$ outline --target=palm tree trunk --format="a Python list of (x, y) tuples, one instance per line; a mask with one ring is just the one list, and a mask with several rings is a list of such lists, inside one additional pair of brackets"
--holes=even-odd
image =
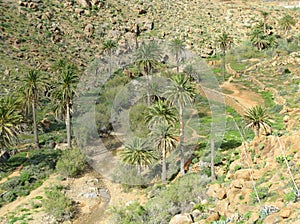
[(257, 125), (255, 128), (255, 136), (259, 136), (260, 132), (259, 134), (260, 130), (260, 127)]
[(110, 60), (109, 63), (109, 74), (111, 78), (112, 74), (112, 53), (110, 49), (109, 54), (110, 59), (108, 60)]
[(224, 49), (222, 57), (222, 69), (223, 81), (225, 82), (226, 81), (225, 78), (225, 55), (226, 53)]
[(182, 177), (185, 173), (184, 166), (185, 162), (184, 153), (184, 130), (183, 113), (183, 106), (181, 105), (179, 105), (179, 113), (180, 129), (180, 174)]
[(35, 103), (35, 99), (32, 99), (32, 107), (33, 123), (34, 139), (34, 141), (36, 148), (40, 148), (39, 143), (38, 133), (37, 126), (36, 116)]
[(70, 104), (69, 100), (67, 100), (66, 107), (67, 107), (66, 110), (66, 118), (65, 120), (66, 124), (67, 140), (67, 147), (70, 148), (71, 148), (71, 134), (70, 119)]
[(214, 181), (216, 180), (216, 177), (214, 168), (214, 164), (215, 150), (215, 144), (214, 139), (211, 139), (211, 180)]
[(162, 155), (162, 183), (166, 183), (167, 174), (166, 161), (166, 144), (163, 148)]
[(147, 68), (146, 73), (146, 90), (147, 94), (146, 92), (147, 96), (147, 105), (149, 108), (151, 104), (150, 91), (149, 76), (149, 68)]
[(177, 73), (179, 72), (179, 63), (178, 54), (176, 51), (175, 57), (176, 61), (176, 65)]

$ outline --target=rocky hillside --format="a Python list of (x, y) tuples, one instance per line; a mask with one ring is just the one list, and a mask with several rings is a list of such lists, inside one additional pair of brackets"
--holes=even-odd
[[(17, 3), (16, 1), (1, 1), (0, 6), (1, 12), (0, 47), (1, 51), (0, 72), (8, 78), (10, 74), (16, 73), (27, 68), (33, 68), (48, 71), (56, 60), (66, 58), (71, 60), (83, 69), (94, 59), (102, 54), (101, 46), (104, 39), (109, 38), (117, 40), (121, 49), (125, 50), (135, 45), (135, 36), (140, 42), (143, 38), (150, 37), (168, 39), (179, 37), (185, 40), (188, 46), (205, 57), (214, 54), (216, 46), (214, 42), (217, 35), (224, 29), (230, 32), (236, 45), (248, 38), (249, 30), (256, 22), (262, 21), (261, 10), (269, 12), (268, 23), (276, 29), (278, 28), (278, 20), (284, 13), (284, 8), (266, 4), (258, 4), (252, 1), (169, 1), (165, 2), (159, 1), (101, 1), (93, 0), (61, 1), (51, 0), (47, 1), (33, 0), (22, 0)], [(300, 12), (293, 10), (288, 11), (295, 18), (299, 18)], [(300, 27), (299, 20), (291, 33), (295, 33)]]

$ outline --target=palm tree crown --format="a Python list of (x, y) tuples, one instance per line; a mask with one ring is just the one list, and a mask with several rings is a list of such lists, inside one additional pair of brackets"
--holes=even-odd
[(184, 74), (178, 74), (174, 75), (171, 80), (171, 85), (169, 86), (164, 94), (166, 96), (167, 100), (171, 102), (175, 105), (184, 107), (186, 105), (192, 102), (195, 95), (195, 88), (194, 86)]
[(20, 115), (20, 111), (17, 106), (15, 102), (8, 97), (7, 97), (0, 99), (0, 148), (8, 147), (8, 146), (13, 144), (17, 139), (18, 131), (18, 126), (22, 120), (22, 116)]
[(145, 119), (149, 126), (149, 127), (153, 127), (159, 124), (171, 125), (175, 123), (177, 120), (175, 107), (170, 107), (165, 101), (159, 100), (158, 99), (149, 109), (148, 107), (148, 112), (146, 115)]
[(287, 38), (288, 32), (294, 25), (295, 27), (296, 22), (294, 18), (291, 16), (287, 14), (279, 20), (279, 25), (284, 31), (286, 35), (286, 40)]
[(258, 105), (249, 109), (248, 109), (244, 116), (245, 117), (246, 125), (245, 127), (248, 128), (252, 128), (254, 131), (256, 136), (259, 136), (260, 132), (260, 130), (262, 127), (265, 131), (270, 129), (271, 125), (271, 120), (266, 112), (266, 109), (261, 107), (262, 106)]
[(125, 164), (137, 166), (138, 170), (139, 174), (140, 173), (143, 166), (147, 166), (151, 164), (157, 159), (155, 154), (152, 148), (150, 147), (149, 142), (141, 138), (135, 137), (134, 138), (128, 141), (124, 144), (124, 148), (120, 153), (120, 157), (121, 159)]
[(184, 42), (181, 40), (177, 38), (176, 38), (172, 40), (169, 46), (170, 48), (171, 53), (175, 55), (176, 64), (177, 72), (179, 72), (179, 58), (180, 54), (182, 54), (184, 52), (185, 46)]

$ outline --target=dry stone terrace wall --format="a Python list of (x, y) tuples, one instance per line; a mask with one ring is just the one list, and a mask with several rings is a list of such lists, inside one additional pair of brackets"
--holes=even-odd
[(223, 97), (224, 97), (226, 105), (232, 108), (238, 113), (243, 116), (244, 115), (247, 108), (244, 106), (238, 101), (233, 97), (227, 95), (223, 93), (205, 87), (197, 86), (197, 89), (202, 96), (206, 97), (210, 100), (218, 102), (223, 103)]

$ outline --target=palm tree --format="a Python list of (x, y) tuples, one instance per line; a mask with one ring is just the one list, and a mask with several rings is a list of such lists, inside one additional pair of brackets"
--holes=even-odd
[(141, 138), (135, 137), (134, 138), (128, 141), (124, 144), (124, 148), (120, 153), (120, 157), (123, 163), (130, 165), (137, 166), (138, 174), (141, 174), (141, 170), (143, 166), (145, 167), (153, 163), (157, 159), (156, 155), (154, 151), (149, 144), (150, 143), (146, 140)]
[(179, 56), (184, 52), (185, 46), (185, 45), (182, 40), (181, 40), (177, 38), (176, 38), (172, 40), (169, 46), (170, 48), (171, 53), (175, 55), (176, 64), (177, 74), (179, 71)]
[(184, 155), (184, 131), (183, 110), (184, 106), (192, 102), (195, 95), (195, 88), (189, 80), (184, 74), (177, 74), (173, 76), (171, 80), (171, 84), (167, 89), (164, 95), (165, 95), (168, 101), (172, 102), (172, 104), (177, 106), (179, 110), (179, 114), (180, 134), (180, 171), (181, 175), (184, 175), (185, 172), (184, 167), (185, 162)]
[(159, 124), (172, 125), (174, 125), (177, 120), (176, 115), (176, 111), (174, 107), (170, 107), (165, 101), (159, 99), (158, 101), (157, 101), (152, 105), (148, 108), (148, 112), (145, 117), (145, 119), (148, 124), (150, 128), (152, 128)]
[(35, 70), (29, 70), (29, 71), (21, 80), (21, 88), (20, 88), (22, 92), (25, 96), (27, 109), (25, 110), (29, 110), (29, 105), (31, 104), (33, 123), (34, 141), (37, 148), (39, 148), (39, 142), (37, 125), (36, 112), (36, 107), (39, 99), (39, 95), (44, 91), (48, 84), (48, 81), (45, 76), (44, 76), (37, 71)]
[(288, 35), (289, 29), (290, 31), (292, 27), (295, 26), (296, 22), (294, 18), (291, 16), (287, 14), (279, 20), (279, 26), (283, 29), (285, 33), (286, 41), (287, 42)]
[(261, 107), (262, 106), (258, 105), (256, 106), (251, 108), (247, 110), (244, 116), (246, 123), (246, 128), (250, 128), (254, 130), (256, 136), (259, 136), (260, 134), (260, 130), (262, 127), (265, 131), (271, 128), (271, 120), (266, 112), (266, 109)]
[(250, 39), (252, 44), (257, 47), (258, 50), (260, 51), (264, 49), (276, 46), (276, 40), (273, 35), (269, 35), (264, 33), (262, 28), (259, 24), (258, 26), (254, 27), (250, 35)]
[(134, 56), (135, 58), (135, 62), (138, 66), (142, 68), (142, 69), (145, 73), (146, 77), (146, 82), (147, 102), (147, 106), (150, 106), (151, 102), (150, 94), (150, 90), (149, 75), (151, 75), (153, 68), (154, 68), (158, 65), (161, 58), (162, 53), (160, 48), (155, 41), (151, 41), (148, 43), (142, 43), (142, 45), (137, 50)]
[(153, 140), (155, 148), (156, 148), (161, 151), (162, 157), (162, 175), (161, 175), (163, 184), (164, 183), (166, 183), (167, 175), (166, 155), (167, 152), (172, 150), (177, 147), (176, 146), (177, 142), (176, 138), (175, 131), (172, 126), (168, 126), (163, 124), (160, 124), (156, 126), (155, 127), (150, 134), (150, 135)]
[(113, 40), (109, 39), (107, 40), (105, 40), (102, 45), (102, 50), (108, 53), (110, 61), (109, 62), (109, 74), (111, 77), (112, 73), (112, 54), (115, 49), (116, 51), (117, 46), (117, 42)]
[(57, 111), (61, 110), (65, 118), (67, 137), (67, 143), (69, 148), (71, 148), (71, 110), (73, 97), (76, 95), (76, 86), (79, 80), (79, 78), (75, 73), (73, 69), (66, 69), (61, 72), (60, 75), (59, 79), (57, 81), (56, 86), (53, 92), (53, 97), (56, 102), (56, 107)]
[(0, 99), (0, 149), (4, 149), (3, 148), (13, 144), (17, 139), (18, 134), (19, 130), (18, 125), (21, 123), (22, 119), (21, 112), (18, 108), (18, 106), (13, 99), (9, 97), (5, 97), (5, 98)]
[(264, 34), (266, 34), (267, 28), (267, 20), (269, 13), (264, 11), (261, 11), (261, 14), (263, 18), (263, 28)]
[(217, 42), (222, 52), (222, 69), (223, 79), (225, 82), (225, 61), (226, 51), (230, 48), (232, 43), (232, 39), (230, 35), (228, 33), (224, 32), (222, 32), (220, 36), (217, 38)]

